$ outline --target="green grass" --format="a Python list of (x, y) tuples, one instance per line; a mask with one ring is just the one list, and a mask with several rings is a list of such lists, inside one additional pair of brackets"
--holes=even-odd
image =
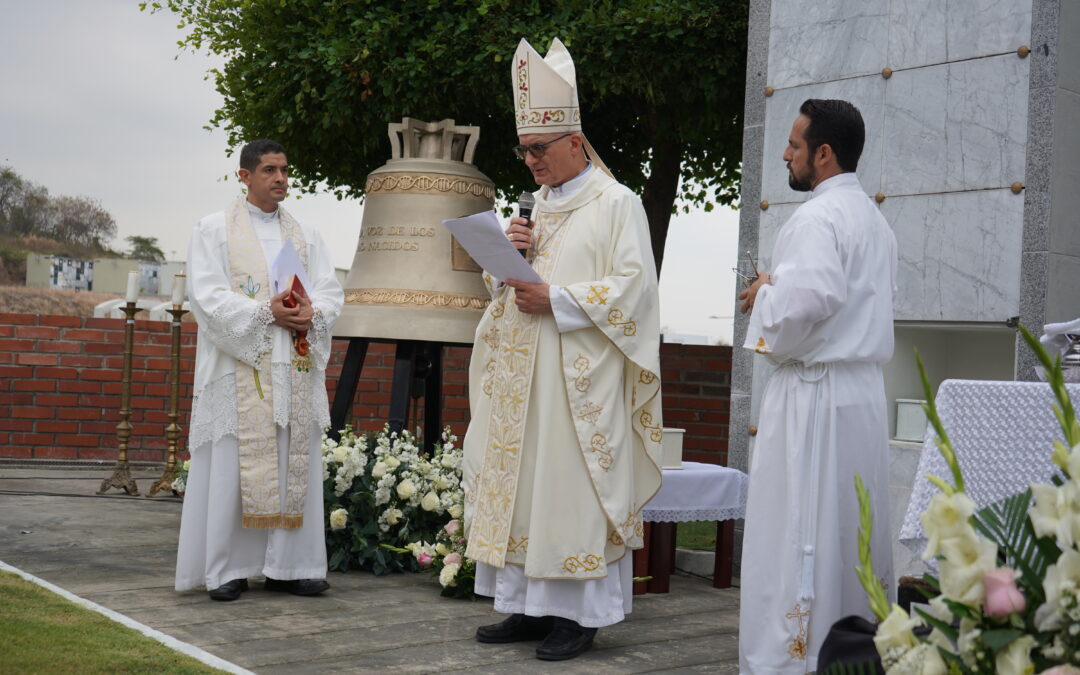
[(152, 639), (96, 613), (75, 604), (14, 574), (0, 572), (0, 635), (2, 639), (0, 650), (0, 673), (77, 673), (81, 674), (132, 673), (219, 673), (223, 672), (173, 650)]
[(676, 534), (676, 547), (685, 549), (714, 551), (716, 546), (717, 522), (698, 522), (686, 522), (678, 523)]

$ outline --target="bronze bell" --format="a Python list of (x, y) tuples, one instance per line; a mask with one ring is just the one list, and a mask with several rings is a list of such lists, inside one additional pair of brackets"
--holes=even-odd
[(471, 163), (479, 136), (479, 126), (456, 126), (451, 119), (429, 123), (405, 117), (400, 124), (388, 124), (393, 157), (367, 177), (362, 227), (356, 253), (345, 286), (345, 305), (335, 328), (335, 336), (418, 340), (472, 344), (476, 325), (489, 301), (479, 267), (440, 222), (444, 219), (473, 214), (494, 208), (494, 184)]

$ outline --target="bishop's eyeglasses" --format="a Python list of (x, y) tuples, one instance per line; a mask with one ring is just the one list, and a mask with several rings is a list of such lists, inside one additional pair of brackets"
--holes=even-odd
[(536, 159), (540, 159), (545, 155), (547, 146), (572, 135), (571, 131), (547, 142), (536, 143), (525, 145), (520, 145), (513, 146), (512, 151), (519, 160), (524, 160), (527, 153), (531, 155)]

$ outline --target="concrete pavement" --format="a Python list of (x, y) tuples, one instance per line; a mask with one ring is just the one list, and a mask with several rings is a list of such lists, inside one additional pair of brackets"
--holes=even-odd
[[(90, 468), (0, 464), (0, 560), (257, 673), (461, 672), (466, 673), (554, 672), (566, 673), (737, 672), (738, 589), (714, 590), (706, 579), (673, 576), (670, 594), (635, 597), (633, 614), (622, 624), (600, 630), (592, 651), (574, 661), (551, 664), (534, 659), (535, 643), (483, 646), (472, 639), (476, 626), (499, 620), (487, 598), (472, 602), (440, 598), (438, 583), (424, 574), (376, 577), (365, 572), (330, 573), (331, 591), (310, 599), (263, 591), (259, 581), (236, 602), (211, 602), (204, 592), (176, 593), (172, 588), (181, 503), (178, 499), (93, 495), (112, 467)], [(133, 472), (141, 490), (148, 489), (160, 470)]]

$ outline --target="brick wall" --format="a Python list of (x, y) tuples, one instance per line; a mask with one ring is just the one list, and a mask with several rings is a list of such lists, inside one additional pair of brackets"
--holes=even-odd
[[(106, 460), (115, 459), (123, 347), (123, 320), (0, 313), (0, 458)], [(727, 449), (731, 347), (664, 344), (661, 353), (665, 426), (686, 428), (684, 457), (689, 460), (725, 464)], [(168, 417), (171, 334), (169, 322), (136, 321), (132, 369), (130, 461), (163, 462), (168, 445), (164, 433)], [(363, 430), (379, 430), (388, 417), (395, 346), (374, 342), (368, 349), (352, 411), (354, 427)], [(469, 419), (467, 392), (470, 348), (446, 347), (443, 354), (444, 422), (462, 437)], [(181, 338), (180, 424), (186, 437), (192, 390), (196, 331), (194, 323), (184, 323)], [(347, 341), (336, 340), (326, 382), (331, 399), (343, 364)], [(422, 405), (410, 412), (410, 426), (422, 423)]]

